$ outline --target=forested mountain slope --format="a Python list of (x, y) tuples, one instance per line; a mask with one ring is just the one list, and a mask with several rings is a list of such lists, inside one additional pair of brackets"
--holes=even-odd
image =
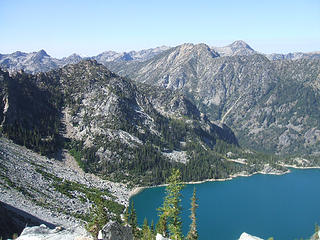
[(181, 90), (191, 99), (202, 112), (206, 113), (211, 121), (219, 121), (226, 124), (232, 128), (242, 145), (266, 152), (281, 154), (317, 154), (320, 146), (320, 126), (318, 113), (320, 109), (319, 96), (320, 66), (320, 59), (308, 59), (271, 61), (261, 54), (253, 54), (246, 56), (233, 56), (219, 57), (217, 53), (204, 44), (184, 44), (174, 48), (170, 49), (145, 62), (119, 63), (110, 62), (106, 65), (112, 70), (123, 76), (127, 76), (138, 82), (159, 86), (168, 89)]
[[(232, 131), (224, 124), (214, 124), (185, 96), (179, 92), (157, 88), (144, 84), (136, 84), (129, 79), (120, 77), (112, 72), (102, 65), (93, 60), (87, 60), (73, 65), (68, 65), (62, 68), (49, 72), (32, 75), (22, 72), (9, 75), (7, 72), (1, 72), (1, 124), (3, 134), (18, 143), (41, 153), (55, 157), (59, 149), (67, 148), (85, 171), (96, 173), (113, 180), (127, 181), (144, 184), (159, 183), (163, 182), (168, 175), (172, 167), (181, 168), (184, 181), (211, 178), (223, 178), (243, 170), (252, 172), (264, 166), (245, 165), (225, 160), (227, 152), (232, 151), (238, 155), (248, 154), (238, 147), (238, 142)], [(253, 159), (256, 154), (252, 153), (249, 158)]]

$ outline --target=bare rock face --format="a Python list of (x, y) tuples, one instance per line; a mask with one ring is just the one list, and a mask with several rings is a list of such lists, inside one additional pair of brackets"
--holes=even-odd
[(156, 240), (171, 240), (168, 238), (166, 238), (161, 235), (162, 234), (157, 233), (156, 238)]
[(166, 46), (162, 46), (160, 47), (146, 49), (138, 51), (123, 52), (107, 51), (101, 53), (101, 54), (87, 58), (83, 58), (77, 54), (73, 54), (68, 57), (66, 57), (59, 59), (50, 56), (43, 50), (36, 52), (26, 53), (18, 51), (10, 54), (0, 54), (0, 66), (11, 71), (24, 70), (25, 72), (32, 73), (45, 72), (62, 67), (68, 64), (75, 64), (79, 62), (84, 59), (92, 59), (96, 60), (100, 63), (104, 64), (111, 61), (119, 62), (136, 61), (144, 61), (149, 59), (171, 48)]
[(120, 224), (114, 221), (110, 221), (104, 226), (102, 230), (99, 231), (98, 239), (101, 240), (133, 240), (132, 230), (130, 226), (123, 226)]
[(220, 56), (229, 56), (250, 55), (257, 54), (257, 52), (248, 45), (248, 44), (241, 40), (238, 40), (229, 45), (222, 47), (212, 47), (215, 51), (219, 53)]
[(233, 129), (241, 145), (255, 150), (271, 152), (278, 154), (303, 154), (316, 153), (319, 148), (319, 138), (320, 124), (318, 115), (320, 107), (318, 99), (320, 86), (320, 69), (319, 59), (302, 58), (295, 60), (270, 61), (265, 55), (258, 54), (242, 41), (236, 41), (222, 52), (202, 44), (184, 44), (171, 49), (143, 63), (109, 64), (109, 69), (121, 75), (127, 76), (136, 81), (169, 89), (182, 91), (193, 101), (200, 111), (206, 114), (210, 120), (224, 123)]
[(320, 231), (319, 231), (315, 233), (311, 236), (310, 240), (315, 240), (320, 239)]
[(263, 239), (253, 236), (244, 232), (243, 232), (240, 237), (239, 240), (263, 240)]
[(93, 238), (83, 229), (64, 229), (60, 227), (53, 229), (48, 228), (46, 225), (43, 224), (39, 226), (30, 227), (26, 227), (21, 234), (17, 239), (18, 240), (43, 240), (47, 239), (56, 240), (66, 239), (75, 240), (93, 240)]

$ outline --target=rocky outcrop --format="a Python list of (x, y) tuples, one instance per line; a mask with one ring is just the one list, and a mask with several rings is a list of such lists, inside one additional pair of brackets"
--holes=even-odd
[[(95, 239), (84, 229), (79, 227), (75, 227), (65, 228), (59, 226), (54, 228), (50, 228), (43, 224), (39, 226), (27, 227), (25, 228), (17, 239), (18, 240), (45, 240), (50, 239), (55, 240), (59, 240), (63, 239), (68, 240), (91, 240)], [(124, 226), (114, 221), (110, 221), (99, 231), (98, 240), (133, 240), (132, 230), (130, 226)], [(165, 240), (165, 238), (162, 239)]]
[(98, 240), (133, 240), (132, 228), (128, 225), (124, 226), (114, 221), (110, 221), (100, 230), (98, 236)]
[(171, 239), (163, 237), (161, 234), (157, 233), (156, 238), (156, 240), (171, 240)]
[(244, 232), (245, 233), (242, 233), (239, 239), (240, 240), (264, 240), (258, 237), (253, 236)]
[(310, 240), (316, 240), (320, 239), (320, 231), (319, 231), (315, 233), (311, 236)]
[(45, 240), (49, 239), (54, 240), (59, 240), (63, 239), (68, 240), (93, 240), (92, 236), (91, 236), (83, 229), (79, 228), (75, 228), (65, 229), (61, 227), (57, 227), (53, 229), (48, 228), (46, 225), (39, 225), (41, 226), (27, 227), (25, 228), (21, 234), (17, 239), (18, 240)]

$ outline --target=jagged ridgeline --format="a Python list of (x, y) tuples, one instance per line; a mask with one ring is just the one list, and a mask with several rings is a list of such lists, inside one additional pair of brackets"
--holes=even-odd
[[(82, 168), (90, 172), (97, 173), (114, 180), (126, 180), (144, 184), (159, 183), (163, 182), (170, 172), (171, 167), (181, 168), (183, 180), (198, 180), (208, 178), (220, 178), (225, 177), (242, 169), (250, 167), (223, 160), (225, 153), (231, 150), (235, 153), (241, 154), (237, 141), (232, 131), (224, 125), (218, 126), (209, 121), (206, 116), (199, 111), (192, 102), (180, 93), (143, 84), (136, 84), (111, 72), (105, 67), (92, 60), (88, 60), (72, 65), (68, 65), (60, 69), (34, 75), (23, 73), (17, 73), (10, 76), (5, 72), (1, 72), (1, 114), (2, 132), (11, 139), (20, 144), (44, 154), (53, 154), (64, 145), (76, 159)], [(65, 139), (61, 137), (63, 128)]]

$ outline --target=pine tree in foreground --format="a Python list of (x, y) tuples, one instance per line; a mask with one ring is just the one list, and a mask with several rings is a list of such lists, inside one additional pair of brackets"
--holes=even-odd
[(152, 220), (151, 224), (150, 229), (153, 235), (155, 235), (154, 221)]
[(135, 238), (137, 238), (139, 234), (138, 230), (137, 217), (136, 211), (134, 207), (134, 202), (132, 201), (131, 207), (130, 220), (130, 224), (132, 228), (132, 234), (133, 234)]
[(169, 237), (173, 240), (183, 240), (182, 229), (182, 224), (180, 215), (181, 209), (180, 202), (181, 204), (181, 191), (184, 187), (181, 181), (181, 172), (177, 169), (173, 169), (171, 175), (168, 180), (168, 184), (166, 188), (166, 196), (164, 200), (163, 207), (159, 208), (160, 214), (159, 225), (158, 229), (160, 234), (167, 237), (166, 233), (167, 225), (169, 232)]
[(128, 206), (125, 211), (124, 216), (124, 223), (125, 225), (129, 224), (129, 217), (130, 219), (129, 212), (129, 206)]
[(151, 240), (155, 239), (155, 238), (148, 224), (148, 222), (146, 218), (145, 217), (144, 222), (142, 229), (142, 235), (141, 240)]
[(196, 193), (196, 189), (194, 186), (193, 195), (191, 199), (191, 213), (190, 218), (192, 221), (190, 225), (190, 229), (187, 236), (187, 240), (198, 240), (198, 235), (196, 221), (196, 210), (198, 206), (197, 202)]

